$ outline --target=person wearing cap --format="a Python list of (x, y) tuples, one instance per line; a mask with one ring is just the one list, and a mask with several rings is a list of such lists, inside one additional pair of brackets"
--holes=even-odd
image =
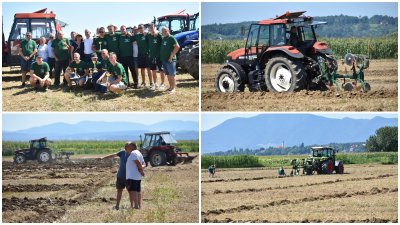
[(68, 85), (68, 91), (71, 91), (72, 89), (72, 83), (71, 79), (78, 79), (78, 82), (79, 86), (83, 86), (84, 83), (86, 79), (85, 74), (86, 64), (84, 61), (80, 60), (80, 56), (79, 53), (74, 53), (73, 57), (74, 61), (71, 62), (67, 69), (67, 71), (64, 75)]
[(89, 63), (91, 60), (91, 58), (93, 51), (92, 47), (93, 43), (93, 37), (91, 36), (91, 32), (87, 29), (85, 29), (85, 39), (83, 40), (84, 44), (84, 56), (83, 60), (87, 63)]
[(135, 36), (134, 38), (137, 43), (138, 47), (138, 68), (139, 68), (141, 72), (142, 82), (141, 87), (146, 87), (145, 76), (146, 70), (148, 71), (147, 72), (151, 88), (153, 85), (151, 72), (149, 66), (148, 44), (147, 35), (144, 31), (144, 27), (141, 23), (138, 27), (138, 32)]
[[(60, 78), (61, 72), (66, 73), (66, 70), (69, 64), (69, 56), (70, 58), (69, 49), (70, 47), (68, 39), (63, 37), (63, 32), (58, 30), (57, 34), (57, 38), (53, 40), (52, 45), (52, 51), (55, 58), (55, 80), (54, 85), (56, 86), (60, 85)], [(65, 77), (64, 79), (64, 84), (66, 84)]]
[(165, 89), (164, 83), (165, 77), (164, 73), (162, 69), (162, 64), (160, 58), (160, 51), (162, 36), (156, 29), (154, 25), (155, 24), (150, 24), (149, 31), (151, 32), (147, 35), (148, 37), (149, 54), (150, 58), (150, 68), (152, 72), (153, 84), (154, 85), (150, 88), (153, 90), (157, 89), (157, 69), (160, 73), (161, 82), (159, 88), (161, 90)]
[(53, 70), (55, 65), (55, 61), (54, 54), (53, 54), (51, 46), (52, 46), (52, 42), (54, 39), (54, 34), (52, 33), (49, 34), (49, 39), (47, 43), (47, 51), (48, 59), (47, 63), (48, 63), (50, 69), (49, 74), (50, 72), (50, 78), (52, 78), (53, 74)]
[(129, 154), (130, 154), (127, 160), (126, 165), (126, 187), (129, 193), (130, 198), (131, 208), (141, 209), (141, 181), (145, 175), (144, 170), (146, 166), (143, 156), (139, 150), (137, 150), (137, 145), (134, 143), (129, 143), (126, 149)]
[(108, 48), (108, 44), (106, 39), (105, 36), (105, 29), (104, 27), (100, 27), (98, 32), (98, 36), (93, 40), (92, 50), (97, 53), (97, 54), (100, 59), (101, 55), (101, 51), (102, 49), (106, 49)]
[(120, 52), (119, 51), (119, 42), (120, 34), (115, 33), (115, 26), (111, 24), (107, 27), (109, 33), (105, 34), (105, 38), (107, 43), (107, 49), (109, 52), (113, 52), (117, 54), (115, 55), (119, 56)]
[[(93, 91), (96, 91), (96, 83), (99, 77), (101, 76), (102, 72), (102, 65), (100, 61), (98, 59), (97, 54), (93, 52), (91, 55), (91, 60), (87, 63), (85, 72), (88, 76), (91, 72), (92, 78)], [(97, 72), (95, 72), (93, 71), (97, 70)]]
[(32, 64), (35, 60), (35, 55), (37, 52), (37, 46), (36, 42), (32, 40), (32, 36), (30, 32), (26, 32), (25, 37), (25, 38), (21, 43), (19, 47), (19, 55), (21, 58), (20, 62), (22, 74), (22, 83), (21, 87), (25, 87), (26, 75), (30, 70), (31, 63)]
[(44, 89), (46, 92), (51, 84), (51, 81), (49, 71), (50, 71), (49, 66), (45, 61), (44, 63), (42, 56), (37, 54), (36, 58), (36, 62), (32, 63), (30, 67), (30, 78), (29, 80), (32, 87), (37, 91), (38, 89), (37, 85), (38, 85), (42, 88), (46, 88)]
[(75, 39), (71, 46), (71, 57), (73, 60), (73, 54), (75, 53), (79, 53), (83, 60), (84, 56), (84, 45), (83, 38), (81, 34), (76, 34)]
[(120, 27), (121, 34), (119, 38), (119, 48), (120, 56), (119, 60), (123, 66), (127, 74), (128, 87), (129, 85), (129, 78), (128, 69), (129, 69), (133, 79), (133, 87), (136, 89), (138, 85), (138, 78), (136, 72), (136, 70), (134, 64), (133, 53), (131, 49), (132, 47), (133, 40), (133, 36), (127, 33), (125, 24)]
[(122, 90), (126, 89), (127, 87), (127, 78), (126, 73), (122, 65), (123, 64), (118, 63), (117, 61), (117, 57), (116, 53), (111, 52), (109, 55), (109, 60), (111, 65), (107, 68), (107, 73), (110, 73), (111, 75), (110, 77), (106, 77), (106, 73), (102, 73), (104, 74), (98, 79), (97, 83), (101, 83), (106, 84), (108, 90), (113, 93), (118, 94), (122, 92)]
[(119, 157), (119, 167), (116, 176), (117, 176), (115, 185), (117, 190), (116, 204), (113, 209), (119, 210), (120, 202), (122, 195), (123, 191), (126, 187), (126, 166), (127, 160), (130, 155), (130, 154), (132, 147), (130, 146), (131, 142), (127, 142), (124, 147), (124, 149), (122, 149), (116, 153), (108, 155), (104, 157), (97, 158), (97, 160), (101, 160), (112, 159), (116, 157)]
[(176, 72), (176, 53), (179, 51), (180, 47), (177, 41), (174, 36), (170, 35), (169, 30), (167, 27), (162, 27), (162, 35), (163, 37), (161, 45), (160, 54), (160, 58), (162, 62), (163, 68), (164, 71), (168, 78), (170, 88), (167, 91), (171, 94), (175, 93), (176, 89), (176, 82), (175, 78)]

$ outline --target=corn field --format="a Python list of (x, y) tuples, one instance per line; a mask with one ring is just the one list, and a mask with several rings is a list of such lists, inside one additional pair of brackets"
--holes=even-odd
[[(369, 38), (343, 38), (323, 39), (319, 40), (327, 43), (329, 47), (333, 50), (334, 54), (337, 58), (343, 58), (345, 54), (349, 52), (355, 54), (363, 54), (367, 55), (372, 59), (397, 59), (398, 55), (398, 47), (397, 36), (395, 37)], [(240, 48), (244, 48), (245, 44), (245, 40), (218, 40), (216, 41), (202, 40), (201, 48), (202, 54), (202, 63), (222, 63), (226, 60), (226, 56), (229, 52)]]
[(241, 155), (237, 156), (202, 156), (201, 159), (201, 165), (203, 169), (205, 169), (214, 164), (219, 168), (238, 168), (257, 167), (261, 167), (263, 166), (257, 156), (244, 155)]

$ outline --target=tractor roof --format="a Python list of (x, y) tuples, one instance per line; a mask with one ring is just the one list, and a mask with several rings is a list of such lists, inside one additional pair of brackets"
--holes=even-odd
[(47, 137), (45, 137), (38, 139), (34, 139), (30, 140), (31, 142), (36, 141), (47, 141)]
[(47, 8), (46, 8), (30, 13), (16, 13), (14, 17), (20, 19), (32, 19), (49, 18), (55, 18), (56, 15), (51, 11), (52, 12), (48, 13), (46, 12)]
[(298, 12), (287, 12), (282, 15), (278, 16), (276, 16), (276, 18), (264, 20), (260, 21), (259, 24), (266, 25), (281, 24), (300, 23), (308, 22), (310, 23), (312, 21), (312, 17), (305, 16), (301, 16), (307, 11), (300, 11)]
[(314, 151), (327, 150), (335, 150), (331, 147), (327, 146), (318, 146), (314, 147), (312, 147), (310, 148)]
[(170, 14), (166, 14), (168, 15), (161, 16), (156, 19), (160, 20), (167, 19), (167, 17), (184, 17), (193, 16), (186, 13), (185, 14), (185, 10), (178, 10), (177, 12)]
[(171, 133), (167, 131), (163, 131), (161, 132), (157, 132), (145, 133), (145, 135), (158, 135), (165, 134), (169, 134)]

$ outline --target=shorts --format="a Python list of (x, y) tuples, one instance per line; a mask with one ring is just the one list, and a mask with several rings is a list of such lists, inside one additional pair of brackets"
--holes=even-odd
[(118, 177), (117, 176), (116, 185), (116, 189), (124, 189), (126, 186), (126, 179)]
[(151, 58), (150, 61), (150, 66), (149, 66), (151, 70), (159, 70), (157, 71), (161, 72), (163, 71), (162, 66), (162, 65), (161, 61), (159, 57), (154, 57), (156, 58)]
[(29, 59), (31, 60), (25, 61), (25, 60), (21, 58), (20, 63), (21, 67), (21, 71), (25, 72), (29, 72), (30, 70), (31, 64), (36, 60), (32, 59)]
[(126, 187), (128, 191), (130, 191), (141, 192), (141, 180), (136, 180), (128, 179), (126, 182)]
[(144, 55), (146, 56), (140, 56), (136, 59), (138, 59), (137, 67), (140, 68), (148, 68), (149, 66), (149, 59), (148, 55)]
[[(111, 85), (114, 85), (119, 89), (123, 90), (127, 88), (127, 87), (121, 80), (119, 83), (113, 84)], [(110, 82), (110, 83), (115, 81), (115, 78), (111, 77), (109, 77), (108, 82)]]
[(171, 76), (175, 76), (176, 74), (176, 61), (172, 61), (171, 63), (167, 61), (162, 61), (162, 63), (163, 69), (166, 75)]

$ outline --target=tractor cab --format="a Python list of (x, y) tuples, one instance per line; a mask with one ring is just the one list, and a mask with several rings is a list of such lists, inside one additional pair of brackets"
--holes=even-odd
[(173, 14), (162, 16), (157, 18), (158, 24), (157, 23), (157, 28), (161, 33), (161, 27), (165, 27), (169, 28), (171, 35), (175, 35), (179, 33), (191, 30), (195, 30), (191, 28), (196, 28), (196, 23), (197, 17), (194, 17), (194, 15), (184, 14), (185, 10), (180, 10)]
[(43, 138), (32, 140), (28, 141), (30, 142), (30, 148), (33, 149), (40, 149), (47, 148), (47, 138), (45, 137)]
[(141, 149), (149, 149), (153, 147), (166, 146), (175, 146), (177, 142), (172, 136), (170, 133), (171, 132), (158, 132), (154, 133), (145, 133), (145, 136), (143, 141), (142, 142)]
[(311, 149), (311, 153), (312, 157), (329, 158), (335, 158), (335, 156), (337, 151), (330, 147), (312, 147)]
[(3, 58), (6, 57), (6, 60), (3, 61), (3, 66), (17, 66), (20, 64), (20, 60), (18, 56), (20, 43), (24, 39), (27, 32), (31, 32), (32, 36), (32, 40), (36, 41), (38, 43), (39, 39), (42, 37), (48, 38), (50, 33), (54, 33), (60, 30), (67, 25), (67, 24), (56, 19), (56, 15), (52, 12), (46, 12), (47, 8), (41, 10), (30, 13), (16, 13), (14, 16), (14, 21), (8, 38), (7, 47), (3, 49)]

